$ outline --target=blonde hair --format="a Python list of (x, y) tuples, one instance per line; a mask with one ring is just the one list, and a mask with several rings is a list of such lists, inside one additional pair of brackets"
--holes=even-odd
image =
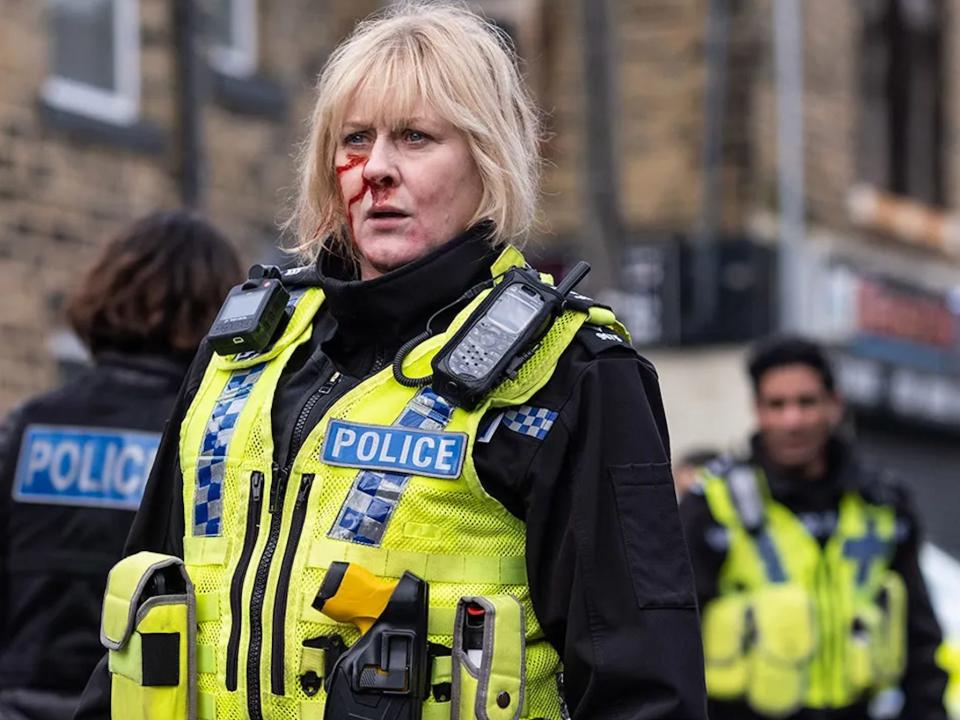
[(287, 225), (296, 228), (297, 251), (312, 259), (324, 248), (352, 255), (351, 241), (346, 230), (346, 212), (334, 168), (336, 148), (349, 103), (361, 94), (377, 103), (375, 123), (398, 127), (413, 116), (421, 101), (463, 133), (482, 181), (483, 194), (471, 224), (487, 218), (495, 223), (494, 245), (522, 240), (535, 222), (540, 180), (540, 124), (535, 105), (521, 78), (512, 44), (503, 32), (467, 8), (450, 2), (428, 3), (420, 0), (403, 2), (360, 23), (353, 32), (330, 56), (319, 78), (316, 103), (299, 162), (300, 182), (295, 210)]

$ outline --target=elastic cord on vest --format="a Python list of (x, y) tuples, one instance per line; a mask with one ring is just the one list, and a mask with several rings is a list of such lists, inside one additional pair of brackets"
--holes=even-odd
[(392, 366), (394, 378), (398, 383), (406, 387), (419, 388), (429, 385), (433, 378), (432, 374), (417, 378), (411, 378), (404, 373), (402, 365), (406, 357), (413, 348), (433, 336), (436, 332), (433, 328), (434, 320), (443, 313), (465, 301), (470, 302), (484, 290), (492, 286), (497, 278), (491, 278), (469, 289), (455, 300), (435, 312), (428, 320), (426, 330), (409, 340), (400, 347), (395, 356)]

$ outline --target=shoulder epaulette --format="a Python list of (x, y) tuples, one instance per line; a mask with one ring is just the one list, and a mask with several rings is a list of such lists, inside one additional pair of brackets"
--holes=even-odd
[(320, 285), (320, 275), (315, 264), (307, 265), (290, 268), (282, 271), (282, 281), (284, 286), (288, 288), (305, 287), (312, 287)]

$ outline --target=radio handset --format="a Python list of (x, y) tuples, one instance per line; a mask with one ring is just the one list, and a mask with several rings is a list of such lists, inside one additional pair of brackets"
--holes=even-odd
[(507, 377), (515, 377), (518, 370), (534, 352), (539, 341), (565, 307), (569, 294), (590, 270), (589, 264), (580, 261), (556, 288), (542, 282), (536, 272), (528, 268), (514, 268), (508, 271), (471, 316), (432, 360), (432, 389), (457, 406), (472, 409), (497, 385)]

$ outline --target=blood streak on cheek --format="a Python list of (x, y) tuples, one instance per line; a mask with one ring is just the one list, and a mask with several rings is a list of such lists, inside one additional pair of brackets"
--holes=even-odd
[[(361, 155), (351, 154), (347, 156), (347, 162), (341, 165), (335, 166), (335, 171), (338, 177), (360, 165), (366, 166), (367, 158)], [(353, 226), (354, 222), (351, 213), (352, 206), (361, 200), (371, 186), (369, 182), (366, 178), (362, 178), (362, 187), (356, 194), (347, 200), (347, 212), (348, 218), (351, 228), (351, 233), (355, 235)]]
[(369, 182), (365, 179), (362, 180), (363, 184), (361, 190), (348, 200), (347, 208), (349, 212), (353, 205), (357, 202), (361, 200), (366, 193), (368, 189), (372, 187)]
[(335, 166), (335, 171), (338, 176), (362, 164), (366, 164), (366, 159), (364, 156), (355, 154), (349, 154), (347, 157), (348, 161), (342, 165)]

